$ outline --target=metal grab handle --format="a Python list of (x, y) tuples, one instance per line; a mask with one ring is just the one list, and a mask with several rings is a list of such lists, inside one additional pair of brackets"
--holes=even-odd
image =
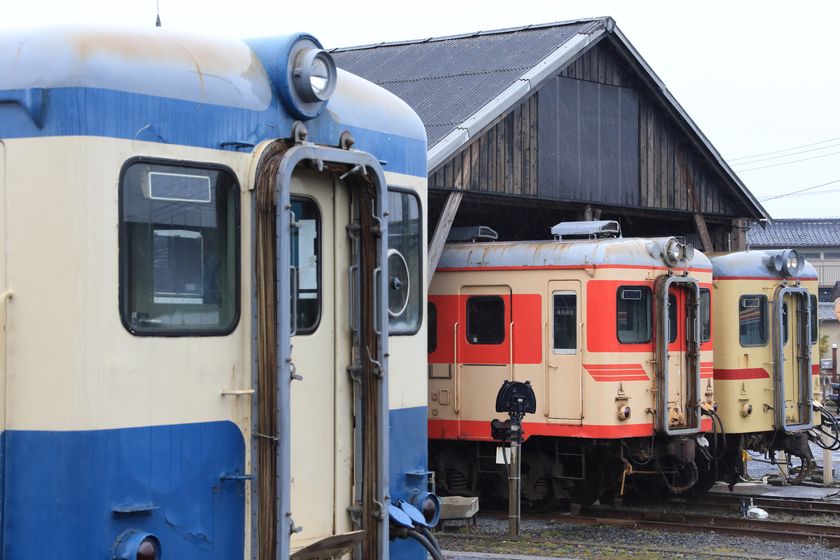
[(456, 415), (460, 413), (460, 370), (457, 358), (458, 338), (458, 322), (455, 322), (453, 326), (453, 364), (455, 369), (454, 374), (455, 396), (455, 402), (454, 411)]
[(291, 307), (290, 328), (291, 336), (296, 335), (297, 325), (298, 305), (297, 307), (298, 297), (298, 268), (290, 265), (290, 289)]
[(513, 346), (514, 326), (515, 324), (512, 320), (509, 324), (509, 349), (510, 371), (510, 382), (514, 381), (514, 344)]
[(380, 311), (382, 304), (381, 299), (383, 298), (383, 294), (377, 281), (382, 272), (382, 267), (376, 267), (373, 272), (373, 285), (375, 290), (375, 294), (373, 298), (374, 329), (376, 335), (381, 335), (382, 327), (380, 315)]
[(354, 264), (349, 267), (348, 272), (348, 290), (349, 294), (348, 311), (348, 322), (352, 333), (357, 333), (359, 329), (357, 322), (356, 301), (357, 294), (356, 285), (356, 272), (359, 268), (359, 265)]

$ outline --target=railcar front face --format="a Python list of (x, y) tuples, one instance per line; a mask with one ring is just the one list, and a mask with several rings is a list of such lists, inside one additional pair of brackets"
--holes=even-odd
[(522, 458), (528, 466), (523, 498), (535, 503), (554, 498), (594, 500), (603, 489), (619, 492), (626, 463), (637, 458), (634, 472), (655, 475), (653, 455), (678, 463), (662, 469), (681, 473), (675, 486), (694, 483), (694, 436), (711, 425), (701, 419), (699, 405), (713, 406), (710, 309), (711, 265), (702, 254), (673, 268), (662, 261), (656, 240), (619, 239), (571, 242), (516, 242), (452, 245), (445, 251), (429, 294), (429, 423), (433, 464), (440, 484), (454, 494), (492, 486), (481, 477), (495, 469), (490, 420), (499, 416), (494, 411), (495, 394), (505, 380), (530, 381), (537, 396), (537, 414), (524, 417), (523, 428), (527, 439)]
[[(426, 152), (423, 124), (406, 105), (383, 90), (336, 69), (312, 37), (301, 35), (252, 42), (201, 40), (164, 31), (121, 33), (70, 30), (65, 33), (0, 38), (0, 52), (18, 49), (15, 61), (0, 60), (0, 320), (0, 446), (0, 558), (280, 559), (301, 550), (369, 558), (423, 558), (421, 546), (401, 540), (389, 544), (388, 499), (425, 506), (430, 481), (426, 470), (424, 341)], [(68, 57), (65, 74), (49, 75), (55, 53)], [(92, 49), (97, 55), (75, 61), (74, 55)], [(137, 82), (138, 74), (161, 78)]]
[[(807, 444), (807, 431), (821, 420), (811, 401), (819, 399), (818, 340), (816, 313), (817, 278), (815, 270), (804, 260), (792, 261), (793, 269), (789, 271), (787, 260), (779, 260), (790, 251), (759, 251), (714, 256), (715, 284), (714, 320), (717, 333), (714, 371), (719, 412), (727, 434), (738, 437), (735, 455), (743, 448), (768, 453), (779, 451), (809, 459), (811, 454)], [(740, 473), (743, 468), (739, 454), (725, 460), (725, 472)]]

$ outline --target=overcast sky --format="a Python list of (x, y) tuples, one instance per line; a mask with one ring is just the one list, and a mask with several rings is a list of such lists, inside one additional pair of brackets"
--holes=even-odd
[[(544, 1), (486, 0), (479, 2), (449, 0), (330, 2), (319, 1), (287, 2), (280, 0), (159, 0), (163, 27), (242, 38), (305, 31), (315, 34), (327, 48), (428, 37), (579, 18), (610, 15), (696, 123), (774, 218), (840, 216), (840, 34), (837, 30), (840, 2), (802, 0), (798, 2), (711, 0), (701, 2), (667, 1), (564, 0)], [(69, 23), (141, 26), (154, 26), (156, 0), (0, 0), (3, 15), (0, 29)], [(792, 196), (769, 198), (808, 189)]]

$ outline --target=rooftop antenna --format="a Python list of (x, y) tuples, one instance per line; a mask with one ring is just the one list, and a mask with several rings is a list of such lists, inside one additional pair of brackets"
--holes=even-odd
[(161, 26), (160, 11), (160, 0), (156, 0), (156, 27), (160, 28)]

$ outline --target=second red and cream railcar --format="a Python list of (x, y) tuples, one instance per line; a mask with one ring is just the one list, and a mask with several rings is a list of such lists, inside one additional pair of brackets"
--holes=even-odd
[(525, 502), (545, 503), (560, 499), (589, 504), (607, 491), (621, 492), (627, 480), (677, 491), (691, 487), (699, 477), (694, 450), (707, 444), (702, 432), (711, 430), (711, 421), (701, 413), (714, 408), (711, 309), (712, 267), (709, 259), (676, 238), (621, 238), (615, 222), (575, 222), (555, 225), (555, 240), (536, 241), (452, 243), (444, 249), (429, 295), (429, 431), (431, 460), (440, 490), (455, 494), (505, 495), (505, 465), (496, 463), (497, 451), (490, 428), (497, 391), (505, 380), (530, 381), (537, 398), (537, 413), (524, 419), (522, 485)]

